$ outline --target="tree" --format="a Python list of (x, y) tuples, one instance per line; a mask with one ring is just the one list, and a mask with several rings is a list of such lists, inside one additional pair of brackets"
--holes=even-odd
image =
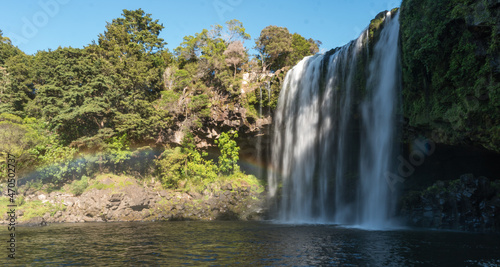
[[(186, 86), (181, 89), (189, 88), (201, 91), (205, 88), (215, 87), (221, 91), (236, 95), (239, 93), (238, 86), (233, 82), (237, 72), (238, 65), (247, 60), (247, 55), (242, 44), (238, 45), (236, 42), (242, 43), (242, 40), (251, 38), (245, 31), (241, 22), (237, 20), (233, 20), (226, 22), (225, 28), (220, 25), (213, 25), (210, 30), (204, 29), (193, 36), (188, 36), (184, 37), (184, 41), (174, 50), (178, 58), (178, 64), (179, 68), (174, 75), (180, 77), (193, 77), (187, 83), (183, 82)], [(232, 44), (233, 47), (228, 51), (228, 47)], [(230, 70), (230, 66), (234, 66), (234, 70)], [(227, 54), (232, 51), (236, 53)], [(194, 94), (203, 93), (204, 92), (197, 92)], [(186, 79), (181, 80), (186, 82)]]
[(149, 54), (153, 54), (162, 50), (166, 44), (163, 39), (158, 37), (161, 31), (164, 27), (163, 24), (159, 24), (157, 19), (153, 21), (150, 14), (146, 14), (142, 9), (132, 10), (128, 10), (124, 9), (122, 14), (123, 18), (113, 19), (112, 23), (108, 23), (106, 27), (107, 31), (103, 34), (99, 34), (99, 44), (107, 50), (113, 50), (112, 47), (117, 46), (122, 48), (122, 53), (124, 47), (138, 48), (143, 52)]
[(304, 37), (297, 33), (294, 33), (292, 37), (292, 51), (288, 59), (288, 65), (294, 65), (307, 56), (312, 55), (319, 52), (319, 47), (320, 41), (315, 41), (311, 39), (307, 40)]
[(0, 116), (0, 151), (3, 153), (8, 153), (16, 156), (20, 162), (29, 156), (28, 150), (37, 144), (39, 138), (36, 133), (36, 131), (29, 126), (25, 124), (21, 118), (12, 114), (2, 113)]
[(258, 57), (261, 61), (263, 72), (269, 67), (272, 71), (277, 70), (285, 66), (288, 55), (293, 51), (292, 44), (293, 39), (287, 28), (283, 27), (273, 26), (268, 26), (262, 30), (260, 35), (256, 42), (255, 48), (259, 53)]
[(14, 114), (21, 117), (25, 116), (24, 109), (27, 104), (34, 96), (34, 92), (35, 90), (32, 79), (33, 73), (33, 57), (21, 52), (7, 58), (5, 62), (5, 68), (0, 66), (0, 112)]
[(4, 65), (8, 58), (12, 57), (20, 53), (22, 53), (18, 48), (13, 46), (10, 39), (7, 37), (3, 36), (3, 33), (1, 29), (0, 31), (0, 68)]
[(107, 31), (99, 36), (99, 45), (94, 44), (87, 48), (93, 56), (94, 62), (98, 62), (102, 68), (101, 72), (106, 74), (103, 80), (108, 78), (110, 83), (96, 83), (96, 85), (108, 85), (113, 87), (104, 91), (111, 105), (106, 111), (111, 112), (113, 116), (106, 122), (121, 133), (127, 133), (128, 137), (137, 141), (141, 139), (152, 139), (158, 125), (156, 111), (151, 103), (160, 97), (160, 93), (164, 87), (162, 75), (166, 66), (166, 60), (171, 56), (163, 50), (166, 43), (159, 35), (164, 26), (151, 18), (151, 14), (147, 14), (141, 9), (133, 11), (123, 10), (122, 18), (118, 18), (106, 26)]
[(41, 112), (42, 117), (50, 123), (52, 128), (57, 130), (67, 144), (84, 136), (94, 136), (99, 130), (107, 127), (111, 117), (110, 106), (116, 103), (111, 95), (117, 91), (112, 88), (113, 81), (106, 73), (112, 68), (108, 65), (104, 66), (100, 64), (105, 63), (102, 59), (94, 60), (86, 49), (60, 48), (54, 51), (37, 53), (35, 57), (35, 69), (34, 80), (37, 91), (35, 102)]
[(115, 19), (107, 25), (105, 33), (99, 35), (98, 41), (82, 49), (68, 48), (59, 48), (54, 51), (36, 53), (34, 60), (33, 82), (36, 94), (33, 104), (29, 106), (30, 113), (37, 114), (49, 122), (51, 127), (58, 132), (66, 145), (71, 144), (91, 148), (104, 148), (107, 140), (113, 136), (125, 134), (132, 140), (152, 139), (157, 129), (159, 117), (152, 103), (160, 97), (160, 93), (164, 87), (162, 76), (167, 61), (171, 61), (169, 52), (162, 49), (166, 43), (158, 35), (164, 27), (139, 8), (135, 11), (123, 10), (123, 17)]
[(247, 33), (246, 33), (242, 23), (238, 20), (234, 19), (229, 21), (228, 21), (224, 24), (226, 24), (226, 29), (223, 35), (224, 41), (228, 44), (238, 41), (244, 42), (244, 40), (248, 40), (252, 37)]
[(318, 52), (321, 42), (305, 38), (298, 33), (290, 34), (286, 28), (274, 26), (268, 26), (261, 31), (260, 37), (256, 41), (255, 49), (260, 53), (256, 56), (260, 61), (264, 72), (268, 67), (271, 71), (275, 71), (286, 66), (292, 66), (306, 56), (312, 55)]
[(158, 173), (164, 187), (172, 187), (174, 188), (180, 185), (180, 180), (188, 181), (199, 185), (205, 181), (212, 182), (217, 178), (217, 167), (212, 160), (207, 160), (203, 158), (207, 156), (206, 152), (201, 153), (197, 150), (193, 140), (193, 136), (189, 133), (183, 138), (182, 147), (177, 147), (174, 149), (166, 148), (165, 150), (155, 162)]
[(225, 60), (226, 64), (231, 65), (233, 66), (234, 70), (234, 78), (236, 77), (236, 73), (238, 65), (240, 65), (244, 61), (246, 57), (246, 53), (245, 49), (243, 45), (240, 41), (235, 41), (230, 44), (224, 52)]
[[(67, 147), (63, 147), (59, 145), (59, 141), (56, 135), (45, 130), (45, 123), (34, 118), (27, 117), (23, 119), (15, 115), (4, 113), (0, 115), (0, 153), (6, 153), (16, 156), (17, 176), (22, 177), (25, 173), (29, 173), (36, 166), (46, 165), (66, 159), (73, 156), (74, 150)], [(5, 170), (7, 166), (3, 160), (6, 158), (6, 155), (1, 155), (0, 160), (0, 171)]]

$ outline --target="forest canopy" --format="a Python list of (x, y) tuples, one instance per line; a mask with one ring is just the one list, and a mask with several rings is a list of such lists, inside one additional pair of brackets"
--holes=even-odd
[[(194, 154), (196, 149), (186, 143), (193, 142), (195, 137), (185, 140), (181, 150), (169, 149), (180, 144), (171, 144), (167, 136), (170, 129), (190, 133), (208, 124), (215, 109), (227, 106), (245, 105), (250, 112), (263, 102), (255, 100), (255, 93), (243, 95), (241, 88), (244, 73), (285, 71), (305, 56), (317, 53), (320, 42), (305, 38), (297, 33), (291, 34), (285, 27), (267, 26), (255, 41), (256, 55), (252, 55), (243, 43), (252, 39), (240, 21), (233, 19), (222, 25), (214, 25), (193, 35), (185, 36), (182, 43), (172, 51), (166, 48), (166, 41), (159, 37), (164, 25), (142, 9), (134, 10), (123, 10), (122, 16), (107, 23), (104, 32), (97, 36), (97, 40), (82, 48), (60, 47), (55, 50), (39, 51), (34, 55), (27, 55), (12, 44), (9, 38), (0, 31), (0, 134), (11, 133), (13, 151), (24, 151), (20, 162), (33, 168), (67, 162), (88, 152), (100, 151), (114, 156), (107, 159), (102, 157), (95, 161), (101, 170), (109, 162), (122, 163), (129, 159), (133, 150), (142, 147), (154, 147), (169, 150), (163, 156), (170, 155), (203, 165), (205, 169), (211, 169), (211, 163), (203, 158), (204, 153)], [(225, 143), (231, 144), (231, 151), (226, 151), (219, 169), (214, 171), (217, 175), (228, 174), (239, 168), (232, 166), (238, 147), (227, 139)], [(273, 102), (268, 98), (267, 105), (274, 108), (280, 85), (274, 83)], [(72, 177), (68, 168), (65, 175), (61, 171), (56, 177)], [(173, 161), (160, 158), (157, 162)]]

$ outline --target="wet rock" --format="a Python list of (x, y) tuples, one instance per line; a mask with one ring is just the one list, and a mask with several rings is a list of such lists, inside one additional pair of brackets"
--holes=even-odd
[(417, 226), (445, 229), (451, 229), (471, 231), (500, 231), (500, 202), (498, 189), (493, 188), (489, 179), (485, 177), (479, 177), (475, 178), (472, 174), (464, 174), (457, 180), (445, 183), (437, 182), (432, 186), (425, 190), (419, 193), (420, 197), (414, 197), (408, 196), (404, 199), (401, 214), (410, 225)]
[(472, 187), (474, 184), (474, 178), (473, 174), (463, 174), (465, 175), (461, 175), (460, 178), (462, 184), (468, 186), (468, 187)]
[(48, 223), (47, 222), (43, 217), (35, 217), (19, 224), (26, 226), (47, 226)]

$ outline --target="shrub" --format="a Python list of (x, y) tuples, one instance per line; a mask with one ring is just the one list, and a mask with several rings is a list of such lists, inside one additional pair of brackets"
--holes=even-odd
[(239, 159), (239, 152), (240, 148), (238, 147), (236, 141), (232, 139), (239, 136), (234, 132), (230, 133), (222, 133), (219, 138), (219, 139), (215, 141), (219, 148), (221, 153), (218, 163), (219, 172), (223, 174), (230, 174), (239, 171), (239, 166), (236, 164)]
[(88, 180), (90, 179), (86, 176), (82, 176), (81, 180), (76, 180), (71, 183), (71, 192), (76, 196), (81, 195), (89, 185)]

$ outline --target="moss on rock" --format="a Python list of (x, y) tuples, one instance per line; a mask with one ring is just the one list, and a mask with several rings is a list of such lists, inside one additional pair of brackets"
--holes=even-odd
[(440, 1), (426, 0), (420, 1), (404, 0), (401, 7), (401, 30), (403, 81), (403, 103), (404, 115), (408, 124), (406, 128), (406, 135), (413, 133), (426, 135), (438, 142), (453, 145), (472, 145), (500, 152), (500, 67), (499, 36), (500, 6), (491, 1), (479, 0), (456, 0)]

